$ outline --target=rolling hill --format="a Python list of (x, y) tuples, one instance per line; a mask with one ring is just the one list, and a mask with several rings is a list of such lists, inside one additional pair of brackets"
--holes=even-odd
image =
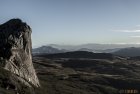
[(81, 58), (94, 59), (113, 59), (114, 56), (112, 54), (108, 53), (96, 53), (85, 51), (75, 51), (71, 52), (60, 53), (54, 54), (41, 54), (37, 56), (41, 56), (49, 58)]
[(132, 47), (128, 48), (124, 48), (112, 53), (113, 54), (126, 57), (131, 57), (140, 56), (140, 48)]

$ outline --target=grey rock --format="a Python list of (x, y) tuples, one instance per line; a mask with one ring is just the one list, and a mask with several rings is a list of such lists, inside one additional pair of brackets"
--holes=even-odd
[(18, 79), (24, 83), (25, 84), (29, 86), (33, 85), (37, 87), (39, 87), (40, 86), (39, 81), (34, 68), (33, 66), (32, 59), (31, 51), (32, 47), (31, 38), (31, 34), (32, 30), (31, 29), (27, 24), (23, 22), (19, 19), (12, 19), (7, 22), (1, 25), (0, 26), (0, 63), (1, 61), (0, 66), (9, 71), (17, 75)]

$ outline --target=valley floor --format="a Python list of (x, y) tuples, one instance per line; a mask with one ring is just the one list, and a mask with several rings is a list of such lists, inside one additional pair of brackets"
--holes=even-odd
[(35, 57), (34, 55), (33, 59), (34, 65), (38, 75), (41, 84), (41, 88), (37, 89), (36, 90), (36, 94), (130, 94), (128, 93), (135, 94), (139, 94), (140, 92), (140, 61), (132, 60), (118, 60), (90, 59), (64, 59), (59, 58), (55, 59), (48, 59), (44, 57)]

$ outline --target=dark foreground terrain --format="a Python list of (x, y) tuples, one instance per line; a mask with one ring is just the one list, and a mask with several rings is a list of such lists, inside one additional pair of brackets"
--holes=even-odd
[(40, 89), (35, 89), (36, 94), (140, 94), (140, 61), (136, 60), (129, 60), (126, 58), (122, 58), (116, 57), (112, 59), (98, 59), (78, 58), (56, 58), (58, 57), (52, 58), (48, 58), (45, 56), (34, 56), (33, 59), (34, 65), (40, 81), (41, 85)]
[[(58, 55), (43, 55), (33, 56), (33, 61), (41, 86), (42, 87), (36, 88), (30, 88), (21, 83), (18, 82), (17, 75), (10, 73), (4, 69), (0, 68), (0, 94), (140, 94), (140, 59), (119, 57), (110, 55), (104, 58), (103, 54), (100, 60), (99, 57), (93, 58), (94, 57), (89, 58), (81, 56), (83, 57), (71, 57), (69, 58), (64, 55), (61, 56), (57, 54)], [(14, 84), (18, 87), (16, 89), (15, 86), (11, 83), (16, 83)], [(20, 92), (18, 93), (15, 92)]]

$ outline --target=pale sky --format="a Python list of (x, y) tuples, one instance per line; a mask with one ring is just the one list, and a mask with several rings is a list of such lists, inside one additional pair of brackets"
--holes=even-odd
[(77, 45), (75, 44), (96, 43), (140, 43), (140, 0), (0, 0), (0, 22), (1, 24), (7, 21), (12, 18), (19, 18), (21, 19), (28, 24), (29, 24), (32, 29), (32, 33), (33, 47), (35, 47), (48, 44), (72, 44)]

